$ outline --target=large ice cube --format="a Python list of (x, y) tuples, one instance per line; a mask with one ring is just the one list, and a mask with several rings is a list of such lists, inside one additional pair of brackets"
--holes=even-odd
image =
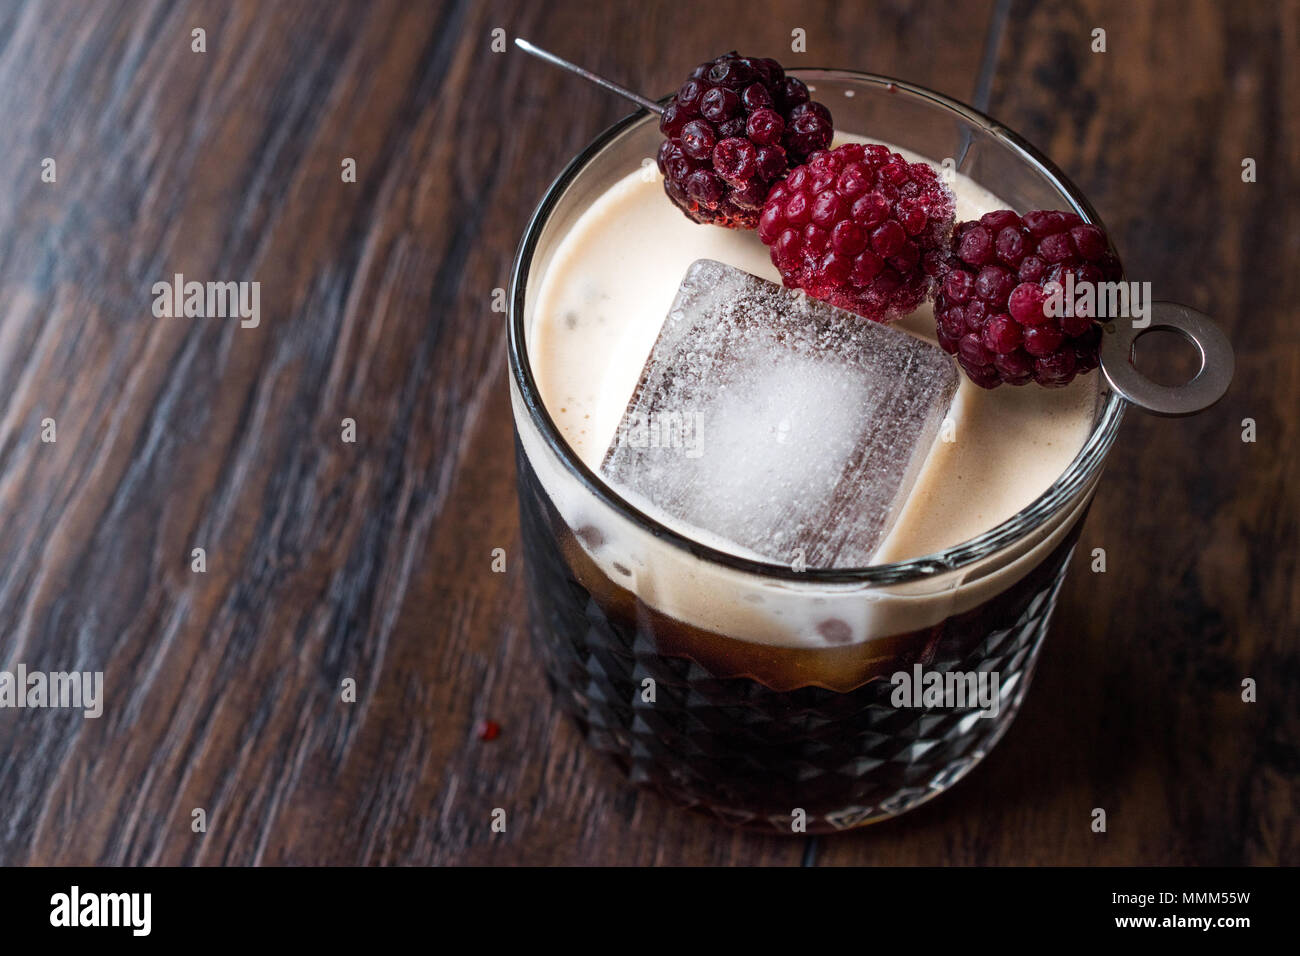
[(958, 382), (956, 369), (945, 352), (904, 332), (878, 324), (713, 260), (698, 260), (689, 267), (601, 468), (607, 479), (674, 518), (768, 560), (817, 567), (864, 567), (893, 523), (934, 440)]

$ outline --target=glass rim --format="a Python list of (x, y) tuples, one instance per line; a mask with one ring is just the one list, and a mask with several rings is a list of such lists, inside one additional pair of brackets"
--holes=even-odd
[[(575, 156), (549, 186), (529, 220), (512, 264), (507, 323), (510, 372), (529, 416), (551, 452), (589, 492), (645, 532), (704, 561), (742, 572), (779, 580), (809, 584), (897, 584), (929, 578), (966, 567), (1016, 542), (1058, 514), (1099, 470), (1117, 434), (1127, 402), (1103, 383), (1104, 404), (1083, 447), (1055, 482), (1027, 506), (982, 534), (928, 555), (901, 561), (855, 568), (807, 568), (750, 559), (706, 545), (671, 528), (632, 505), (581, 460), (566, 441), (543, 403), (527, 354), (527, 331), (524, 325), (526, 289), (534, 252), (551, 214), (577, 175), (615, 139), (654, 114), (639, 108), (606, 128)], [(842, 69), (803, 68), (787, 71), (806, 81), (828, 76), (904, 93), (949, 111), (989, 134), (1037, 169), (1086, 221), (1101, 225), (1100, 218), (1079, 190), (1045, 155), (1004, 125), (972, 107), (922, 86), (880, 75)]]

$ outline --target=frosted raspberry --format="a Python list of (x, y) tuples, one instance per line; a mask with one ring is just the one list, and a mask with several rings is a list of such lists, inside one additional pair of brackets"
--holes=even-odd
[(928, 164), (908, 162), (882, 145), (847, 144), (830, 151), (818, 151), (770, 191), (757, 228), (787, 286), (801, 288), (818, 298), (879, 322), (912, 312), (930, 292), (954, 218), (954, 196)]

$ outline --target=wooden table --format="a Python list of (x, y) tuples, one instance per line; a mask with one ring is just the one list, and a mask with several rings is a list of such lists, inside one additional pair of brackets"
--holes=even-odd
[[(1300, 393), (1298, 4), (1185, 2), (710, 3), (684, 23), (665, 3), (101, 3), (7, 2), (0, 10), (0, 388), (0, 668), (105, 671), (104, 715), (33, 709), (0, 711), (0, 863), (1199, 864), (1300, 863), (1300, 653), (1297, 646), (1297, 397)], [(491, 43), (498, 26), (659, 95), (699, 61), (733, 46), (799, 64), (868, 69), (925, 84), (984, 108), (1046, 150), (1096, 203), (1135, 277), (1222, 320), (1238, 350), (1235, 386), (1211, 413), (1176, 422), (1129, 415), (1085, 531), (1032, 692), (1014, 728), (983, 766), (953, 792), (898, 821), (815, 842), (732, 833), (627, 788), (554, 711), (526, 640), (502, 317), (491, 308), (529, 213), (563, 162), (627, 108), (615, 98)], [(154, 317), (152, 285), (174, 277), (260, 282), (260, 320)], [(1092, 807), (1108, 809), (1107, 833), (1090, 830)], [(1088, 570), (1094, 547), (1109, 554), (1104, 576)], [(788, 53), (793, 29), (806, 30), (807, 53)], [(1258, 702), (1241, 702), (1244, 677), (1258, 681)], [(496, 807), (509, 811), (506, 834), (489, 828)], [(507, 573), (491, 572), (493, 548), (506, 549)], [(478, 738), (482, 719), (500, 724), (497, 740)], [(1256, 160), (1257, 182), (1242, 182), (1243, 157)], [(1106, 53), (1091, 52), (1094, 28), (1106, 29)], [(1242, 442), (1244, 418), (1256, 422), (1257, 441)]]

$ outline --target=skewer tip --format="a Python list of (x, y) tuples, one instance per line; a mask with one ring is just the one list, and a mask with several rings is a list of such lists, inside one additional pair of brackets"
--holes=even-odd
[(533, 44), (525, 39), (517, 36), (514, 40), (516, 46), (530, 54), (568, 71), (615, 93), (656, 114), (662, 114), (664, 109), (660, 104), (588, 70), (570, 62)]

